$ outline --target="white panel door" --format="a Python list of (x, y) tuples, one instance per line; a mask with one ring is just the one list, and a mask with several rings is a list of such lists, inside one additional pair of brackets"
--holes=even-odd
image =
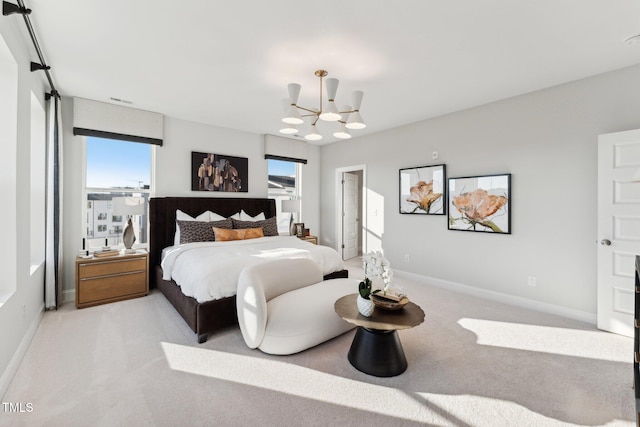
[(598, 157), (598, 196), (597, 313), (597, 328), (628, 336), (633, 336), (635, 255), (640, 253), (640, 182), (633, 182), (632, 177), (640, 168), (640, 130), (599, 135)]
[(358, 175), (346, 171), (343, 175), (343, 229), (343, 246), (342, 254), (343, 260), (347, 260), (358, 255), (358, 229), (359, 225), (358, 212)]

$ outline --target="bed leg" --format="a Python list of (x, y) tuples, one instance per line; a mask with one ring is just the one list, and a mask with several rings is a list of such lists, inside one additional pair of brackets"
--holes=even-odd
[(198, 334), (198, 343), (201, 344), (206, 342), (208, 337), (208, 334), (206, 333), (202, 333), (204, 334)]

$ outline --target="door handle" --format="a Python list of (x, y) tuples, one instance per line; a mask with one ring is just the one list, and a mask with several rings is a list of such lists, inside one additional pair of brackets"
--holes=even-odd
[(610, 246), (612, 242), (608, 239), (604, 239), (602, 240), (601, 240), (600, 244), (603, 246)]

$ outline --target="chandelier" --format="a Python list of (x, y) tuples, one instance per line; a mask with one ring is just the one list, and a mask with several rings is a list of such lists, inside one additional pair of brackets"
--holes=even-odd
[(338, 128), (333, 134), (334, 138), (347, 139), (351, 138), (350, 130), (364, 129), (366, 126), (359, 112), (363, 95), (362, 91), (353, 91), (353, 106), (345, 106), (343, 111), (339, 111), (335, 103), (335, 98), (338, 86), (339, 80), (332, 78), (326, 79), (327, 96), (328, 100), (324, 108), (322, 99), (323, 85), (323, 78), (329, 74), (326, 70), (316, 70), (315, 74), (320, 80), (319, 108), (317, 109), (303, 107), (297, 104), (301, 86), (292, 82), (288, 86), (289, 98), (286, 102), (286, 113), (282, 120), (287, 126), (279, 130), (284, 134), (295, 134), (301, 131), (295, 126), (305, 124), (304, 118), (310, 117), (309, 126), (302, 131), (305, 139), (312, 141), (322, 140), (323, 136), (319, 132), (316, 126), (318, 120), (338, 123)]

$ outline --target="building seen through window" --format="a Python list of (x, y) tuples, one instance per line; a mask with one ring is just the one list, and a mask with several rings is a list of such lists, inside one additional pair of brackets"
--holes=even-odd
[[(151, 193), (151, 154), (152, 146), (148, 144), (130, 142), (92, 137), (86, 137), (86, 144), (86, 236), (89, 248), (94, 249), (104, 245), (117, 246), (122, 245), (122, 233), (130, 217), (132, 221), (136, 238), (135, 246), (145, 245), (148, 241), (148, 200)], [(139, 209), (128, 208), (126, 203), (118, 202), (126, 199), (140, 201)]]
[[(280, 234), (288, 234), (291, 215), (291, 213), (282, 212), (282, 200), (300, 199), (302, 195), (301, 180), (302, 164), (296, 162), (268, 159), (268, 197), (276, 200), (276, 205), (278, 224), (278, 230)], [(294, 222), (298, 222), (300, 217), (301, 213), (294, 214)]]

